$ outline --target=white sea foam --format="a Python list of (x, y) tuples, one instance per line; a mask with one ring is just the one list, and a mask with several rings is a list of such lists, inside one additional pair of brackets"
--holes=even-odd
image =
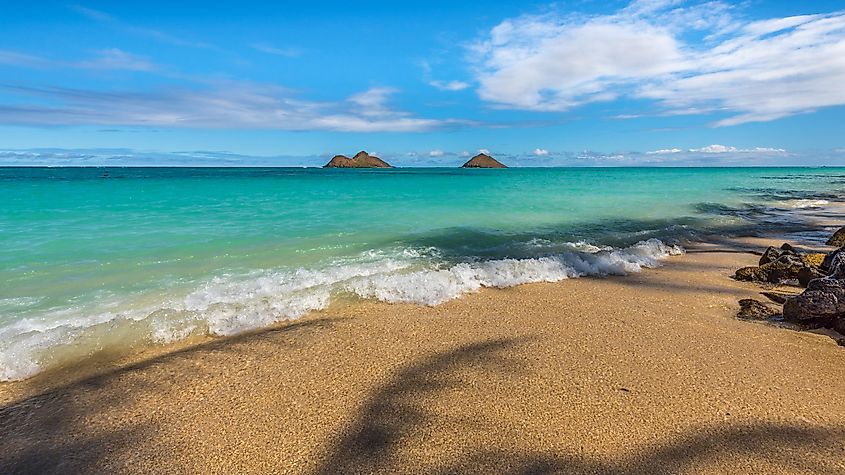
[(830, 202), (826, 200), (819, 199), (815, 200), (811, 199), (800, 199), (802, 200), (797, 200), (792, 203), (791, 207), (796, 209), (813, 208), (817, 208), (825, 206), (830, 204)]
[(656, 239), (650, 239), (624, 249), (613, 250), (581, 242), (557, 247), (567, 251), (539, 258), (490, 260), (446, 265), (438, 259), (436, 249), (403, 249), (396, 252), (370, 251), (356, 258), (336, 261), (319, 269), (256, 272), (246, 275), (221, 275), (200, 285), (192, 291), (152, 306), (146, 305), (124, 309), (112, 302), (105, 302), (98, 310), (71, 308), (53, 311), (35, 318), (22, 318), (0, 328), (0, 380), (18, 380), (30, 377), (54, 362), (71, 357), (79, 357), (113, 345), (131, 346), (141, 343), (178, 341), (194, 334), (232, 335), (284, 320), (297, 318), (309, 312), (327, 307), (334, 296), (340, 293), (351, 293), (361, 298), (373, 298), (387, 302), (401, 302), (436, 305), (484, 287), (507, 287), (532, 282), (551, 282), (587, 275), (620, 275), (659, 265), (660, 259), (683, 252), (681, 248), (667, 245)]

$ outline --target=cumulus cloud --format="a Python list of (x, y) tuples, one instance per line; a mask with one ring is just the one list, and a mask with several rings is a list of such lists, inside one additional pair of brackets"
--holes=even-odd
[(532, 151), (532, 153), (533, 155), (538, 156), (544, 156), (549, 155), (549, 151), (544, 149), (538, 148), (537, 148)]
[(454, 81), (449, 81), (431, 80), (428, 84), (440, 90), (451, 91), (460, 91), (468, 88), (471, 86), (467, 83), (462, 81), (452, 80)]
[(646, 154), (651, 155), (658, 155), (671, 154), (680, 153), (684, 151), (682, 150), (677, 148), (674, 148), (670, 149), (661, 149), (653, 151), (646, 152)]
[(646, 152), (646, 155), (659, 155), (680, 154), (685, 152), (703, 154), (727, 154), (731, 153), (748, 154), (784, 154), (788, 152), (784, 149), (765, 147), (758, 147), (747, 149), (740, 149), (736, 147), (717, 144), (710, 145), (698, 148), (691, 148), (685, 151), (677, 148), (663, 149)]
[(445, 155), (445, 152), (442, 150), (437, 149), (430, 151), (429, 154), (430, 157), (441, 157)]
[[(716, 1), (694, 3), (668, 0), (640, 0), (613, 14), (598, 16), (527, 15), (503, 21), (472, 47), (477, 65), (480, 98), (505, 107), (541, 111), (564, 111), (583, 104), (625, 97), (654, 100), (669, 114), (726, 112), (732, 115), (715, 123), (719, 126), (772, 120), (829, 106), (845, 104), (845, 75), (845, 11), (747, 22), (733, 14), (730, 5)], [(694, 43), (686, 40), (692, 36), (706, 38)]]
[(210, 88), (175, 88), (144, 92), (99, 91), (53, 87), (5, 87), (20, 97), (32, 97), (32, 101), (19, 100), (12, 104), (0, 104), (0, 123), (16, 125), (120, 125), (213, 128), (242, 128), (296, 130), (322, 130), (352, 132), (407, 132), (431, 130), (467, 125), (459, 120), (422, 118), (388, 107), (388, 98), (395, 90), (388, 88), (373, 88), (336, 102), (317, 102), (298, 99), (286, 89), (272, 85), (230, 81), (213, 84)]
[(490, 151), (487, 149), (481, 148), (483, 149), (479, 149), (478, 152), (479, 153), (487, 155), (490, 155)]

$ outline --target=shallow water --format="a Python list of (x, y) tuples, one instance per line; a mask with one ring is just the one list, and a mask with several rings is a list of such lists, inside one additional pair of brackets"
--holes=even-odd
[(462, 169), (394, 169), (390, 170), (119, 168), (0, 168), (0, 380), (24, 379), (51, 365), (103, 350), (169, 342), (200, 334), (230, 335), (323, 308), (340, 296), (434, 305), (486, 286), (504, 287), (532, 281), (553, 281), (585, 275), (623, 274), (655, 265), (703, 232), (743, 234), (763, 229), (800, 230), (795, 211), (823, 207), (840, 198), (845, 182), (845, 168), (670, 169), (636, 168), (466, 170)]

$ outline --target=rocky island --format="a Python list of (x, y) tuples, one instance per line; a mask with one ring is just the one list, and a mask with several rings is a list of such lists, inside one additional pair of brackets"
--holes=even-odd
[(479, 153), (464, 164), (463, 163), (462, 168), (508, 168), (505, 165), (488, 155), (484, 153)]
[(376, 156), (370, 155), (365, 151), (359, 151), (354, 157), (350, 158), (343, 155), (336, 155), (322, 168), (392, 168), (392, 166)]

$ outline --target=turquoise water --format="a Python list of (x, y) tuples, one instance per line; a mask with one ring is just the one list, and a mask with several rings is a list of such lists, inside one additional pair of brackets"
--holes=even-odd
[(0, 380), (23, 379), (53, 365), (102, 351), (169, 342), (200, 334), (228, 335), (299, 316), (345, 297), (434, 305), (485, 286), (502, 286), (591, 275), (622, 274), (653, 266), (702, 233), (746, 233), (751, 225), (789, 230), (794, 210), (822, 207), (840, 197), (845, 184), (845, 168), (670, 169), (646, 168), (466, 170), (462, 169), (393, 169), (389, 170), (118, 168), (0, 168)]

